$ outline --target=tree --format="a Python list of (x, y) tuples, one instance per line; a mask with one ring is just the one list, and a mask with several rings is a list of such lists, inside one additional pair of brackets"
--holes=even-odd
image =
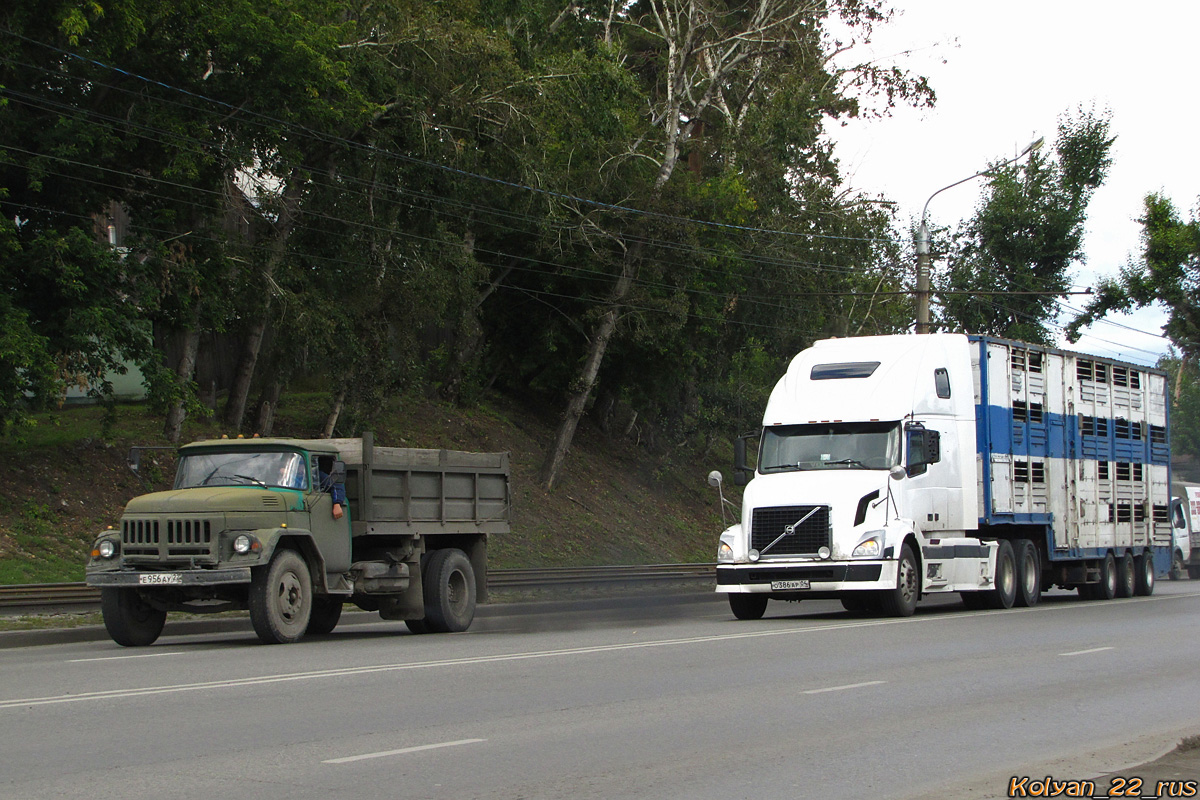
[(1059, 123), (1054, 156), (1047, 157), (1034, 150), (1026, 163), (1006, 166), (988, 172), (985, 192), (975, 214), (955, 238), (947, 272), (934, 282), (943, 295), (938, 323), (944, 328), (1047, 344), (1055, 338), (1049, 327), (1057, 315), (1057, 302), (1070, 288), (1072, 266), (1083, 262), (1083, 237), (1088, 204), (1095, 189), (1103, 183), (1111, 163), (1110, 148), (1115, 139), (1109, 134), (1109, 116), (1081, 111), (1073, 116), (1064, 116)]
[(1144, 199), (1144, 213), (1141, 218), (1143, 251), (1139, 262), (1127, 264), (1116, 278), (1103, 279), (1097, 287), (1095, 296), (1067, 328), (1068, 337), (1073, 341), (1078, 338), (1081, 329), (1101, 319), (1110, 311), (1127, 311), (1160, 302), (1168, 311), (1168, 321), (1163, 329), (1187, 366), (1193, 367), (1200, 352), (1200, 217), (1194, 212), (1190, 220), (1184, 221), (1168, 198), (1158, 193), (1151, 193)]

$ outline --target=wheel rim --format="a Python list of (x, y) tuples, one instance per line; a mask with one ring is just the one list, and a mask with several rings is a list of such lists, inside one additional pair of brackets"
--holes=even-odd
[(303, 588), (299, 579), (294, 573), (288, 572), (281, 577), (279, 588), (279, 609), (281, 617), (288, 623), (294, 623), (299, 616), (303, 605)]
[(909, 603), (914, 601), (916, 594), (916, 571), (910, 559), (902, 559), (899, 566), (899, 574), (898, 587), (902, 598), (905, 603)]
[(1114, 593), (1117, 585), (1117, 578), (1114, 560), (1110, 557), (1106, 561), (1106, 594), (1110, 595)]
[(1002, 594), (1009, 595), (1013, 593), (1015, 584), (1014, 565), (1013, 561), (1007, 558), (1002, 560), (998, 578), (998, 588)]
[(1037, 583), (1040, 578), (1037, 574), (1037, 561), (1035, 557), (1027, 551), (1023, 560), (1023, 590), (1026, 596), (1032, 596), (1037, 591)]
[(448, 578), (447, 587), (447, 598), (449, 606), (456, 615), (466, 612), (468, 593), (465, 576), (461, 570), (453, 570)]

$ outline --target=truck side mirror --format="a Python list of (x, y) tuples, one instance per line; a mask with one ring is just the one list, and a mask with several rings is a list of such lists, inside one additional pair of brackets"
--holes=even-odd
[(346, 466), (344, 461), (339, 460), (335, 460), (332, 465), (330, 476), (331, 483), (337, 485), (344, 485), (346, 478)]
[(940, 432), (927, 429), (920, 423), (909, 423), (905, 428), (908, 446), (907, 473), (910, 477), (922, 474), (927, 470), (929, 464), (940, 462)]
[(753, 470), (747, 463), (747, 439), (759, 435), (755, 432), (740, 435), (734, 441), (734, 484), (738, 486), (746, 485)]

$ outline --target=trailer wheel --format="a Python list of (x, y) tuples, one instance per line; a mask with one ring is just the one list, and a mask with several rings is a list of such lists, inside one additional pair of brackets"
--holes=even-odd
[(306, 633), (310, 635), (324, 635), (333, 631), (339, 622), (343, 609), (343, 603), (341, 598), (332, 596), (314, 596), (310, 618)]
[(104, 624), (111, 638), (119, 645), (126, 647), (148, 646), (157, 640), (163, 630), (167, 612), (153, 607), (141, 597), (136, 589), (116, 588), (107, 587), (101, 589), (101, 608)]
[(907, 543), (902, 546), (897, 569), (897, 587), (892, 590), (885, 590), (881, 596), (883, 612), (889, 616), (906, 617), (912, 615), (915, 611), (919, 595), (919, 574), (916, 559)]
[(765, 612), (769, 597), (765, 594), (731, 594), (727, 595), (732, 613), (738, 620), (754, 620), (761, 619)]
[(268, 644), (283, 644), (295, 642), (302, 638), (309, 624), (313, 600), (309, 570), (303, 558), (293, 549), (278, 549), (267, 568), (257, 568), (252, 580), (249, 595), (249, 608), (252, 625), (261, 642)]
[(1101, 564), (1100, 582), (1093, 587), (1093, 599), (1102, 600), (1112, 600), (1116, 595), (1118, 577), (1115, 559), (1111, 552), (1106, 555)]
[(1140, 596), (1149, 596), (1153, 594), (1156, 578), (1152, 552), (1148, 551), (1136, 559), (1136, 580), (1135, 595)]
[(448, 548), (434, 551), (429, 557), (423, 578), (424, 587), (425, 621), (430, 631), (437, 633), (466, 631), (472, 622), (476, 607), (475, 578), (469, 559), (460, 549)]
[(994, 609), (1010, 609), (1016, 601), (1017, 590), (1016, 557), (1011, 543), (1006, 540), (1000, 540), (997, 555), (994, 588), (987, 592), (989, 606)]
[(1040, 601), (1041, 585), (1040, 557), (1036, 546), (1031, 540), (1019, 539), (1014, 542), (1014, 551), (1016, 571), (1016, 591), (1014, 604), (1019, 607), (1033, 607)]
[(1123, 598), (1134, 597), (1136, 589), (1136, 566), (1132, 555), (1128, 554), (1117, 560), (1116, 573), (1116, 597)]

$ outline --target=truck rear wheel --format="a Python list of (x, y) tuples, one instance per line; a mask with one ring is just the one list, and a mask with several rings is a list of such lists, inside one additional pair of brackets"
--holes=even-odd
[(1136, 580), (1135, 595), (1140, 596), (1149, 596), (1153, 594), (1156, 578), (1152, 552), (1147, 551), (1135, 560), (1136, 570)]
[(1117, 560), (1116, 597), (1123, 598), (1134, 597), (1136, 589), (1136, 567), (1133, 556), (1128, 554)]
[(469, 560), (463, 551), (452, 548), (435, 550), (429, 557), (423, 578), (426, 625), (432, 633), (461, 632), (467, 630), (473, 620), (476, 604), (475, 577)]
[(338, 623), (343, 610), (343, 603), (341, 598), (332, 596), (320, 596), (314, 598), (309, 623), (305, 633), (309, 635), (324, 635), (333, 631)]
[(1036, 546), (1031, 540), (1019, 539), (1014, 542), (1016, 574), (1016, 584), (1015, 605), (1019, 607), (1033, 607), (1040, 601), (1041, 585), (1040, 557)]
[(1015, 604), (1017, 593), (1017, 574), (1016, 559), (1012, 545), (1008, 540), (999, 540), (994, 581), (994, 588), (986, 593), (988, 598), (988, 605), (994, 609), (1009, 609)]
[(897, 571), (897, 587), (892, 590), (885, 590), (881, 596), (883, 612), (889, 616), (906, 617), (912, 615), (915, 611), (919, 595), (919, 572), (916, 560), (909, 545), (905, 543), (901, 548)]
[(148, 646), (157, 640), (163, 630), (167, 612), (153, 607), (143, 599), (136, 589), (114, 588), (106, 587), (101, 589), (101, 607), (104, 624), (111, 638), (119, 645), (127, 647)]
[(732, 613), (738, 620), (754, 620), (761, 619), (765, 612), (769, 597), (764, 594), (731, 594), (727, 595)]
[(303, 637), (309, 625), (313, 601), (310, 575), (306, 562), (296, 551), (284, 548), (278, 549), (267, 568), (258, 568), (252, 580), (249, 596), (249, 608), (252, 625), (260, 640), (266, 644), (283, 644), (296, 642)]

